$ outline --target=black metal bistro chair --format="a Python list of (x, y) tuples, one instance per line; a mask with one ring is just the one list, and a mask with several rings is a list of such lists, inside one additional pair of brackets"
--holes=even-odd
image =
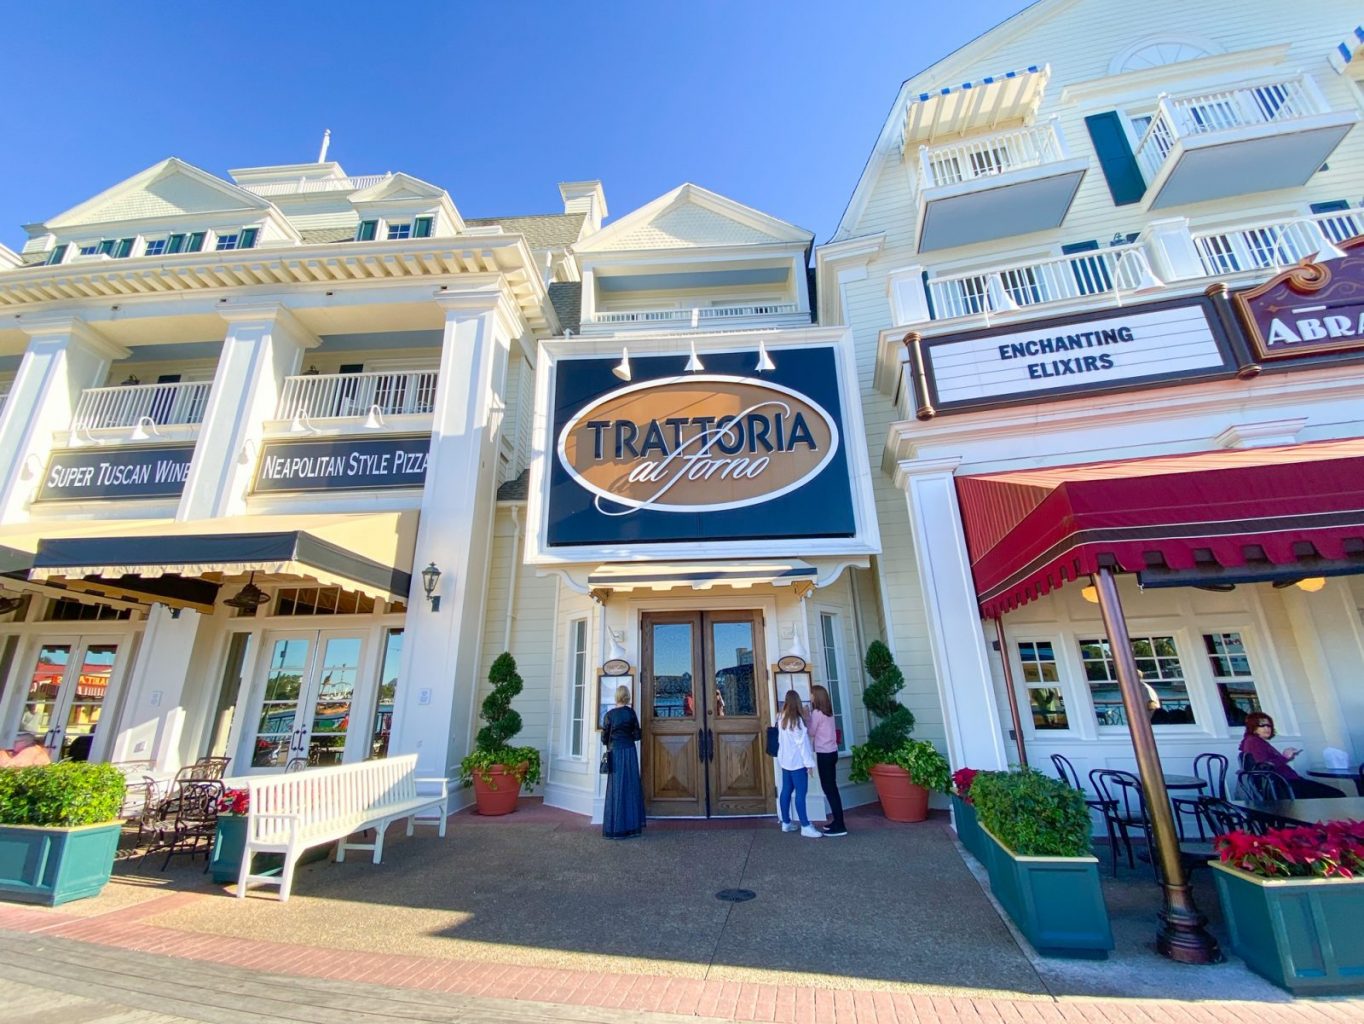
[[(1140, 779), (1132, 773), (1116, 769), (1093, 769), (1089, 775), (1091, 784), (1103, 803), (1106, 822), (1111, 834), (1123, 842), (1131, 868), (1135, 866), (1131, 835), (1133, 831), (1141, 832), (1149, 851), (1151, 844), (1152, 830)], [(1112, 874), (1117, 875), (1117, 841), (1111, 843)], [(1152, 857), (1152, 869), (1158, 869)]]
[(1255, 768), (1237, 773), (1237, 793), (1242, 799), (1255, 803), (1269, 803), (1293, 799), (1294, 794), (1288, 781), (1276, 772), (1266, 768)]
[[(1229, 758), (1219, 753), (1201, 753), (1195, 759), (1193, 765), (1193, 775), (1207, 783), (1205, 795), (1225, 800), (1226, 795), (1226, 778), (1229, 768)], [(1180, 839), (1185, 838), (1184, 815), (1191, 814), (1197, 827), (1199, 841), (1208, 838), (1205, 828), (1206, 820), (1201, 811), (1201, 793), (1199, 797), (1172, 798), (1172, 805)]]
[(1198, 801), (1202, 817), (1209, 823), (1214, 837), (1236, 831), (1244, 831), (1259, 835), (1265, 831), (1265, 824), (1256, 817), (1247, 814), (1224, 798), (1203, 795)]
[(1100, 813), (1104, 821), (1110, 847), (1116, 842), (1115, 834), (1107, 813), (1107, 807), (1104, 800), (1098, 797), (1091, 797), (1080, 783), (1078, 773), (1069, 759), (1058, 753), (1054, 753), (1050, 756), (1056, 770), (1058, 777), (1070, 787), (1084, 794), (1086, 806), (1092, 810)]
[(162, 802), (159, 816), (144, 827), (156, 836), (143, 855), (140, 865), (153, 853), (165, 851), (166, 856), (161, 866), (163, 871), (168, 867), (171, 857), (178, 853), (189, 853), (192, 859), (202, 845), (206, 857), (205, 870), (207, 870), (216, 828), (219, 809), (226, 788), (220, 780), (187, 780), (179, 783), (169, 798)]

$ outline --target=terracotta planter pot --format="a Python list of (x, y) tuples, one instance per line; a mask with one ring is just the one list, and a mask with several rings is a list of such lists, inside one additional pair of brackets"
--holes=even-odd
[(477, 810), (480, 815), (496, 816), (514, 812), (517, 808), (520, 789), (520, 781), (516, 774), (501, 765), (493, 765), (488, 769), (489, 780), (485, 781), (481, 773), (475, 772), (472, 779), (475, 792)]
[(921, 822), (927, 818), (929, 795), (928, 790), (911, 782), (907, 771), (894, 765), (878, 764), (871, 767), (869, 772), (886, 818), (895, 822)]

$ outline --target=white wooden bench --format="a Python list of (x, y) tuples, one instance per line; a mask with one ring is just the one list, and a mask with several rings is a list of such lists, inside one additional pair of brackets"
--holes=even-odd
[[(346, 850), (373, 850), (373, 863), (381, 863), (385, 831), (390, 823), (407, 817), (407, 836), (412, 836), (414, 823), (438, 824), (440, 836), (445, 837), (448, 808), (448, 780), (443, 778), (416, 778), (417, 755), (406, 755), (352, 764), (242, 780), (250, 794), (247, 828), (236, 895), (243, 899), (251, 885), (276, 885), (282, 902), (290, 897), (293, 870), (306, 849), (336, 842), (336, 862), (343, 862)], [(279, 875), (250, 873), (253, 853), (283, 853), (284, 863)], [(348, 842), (350, 836), (369, 828), (376, 830), (373, 843)], [(419, 796), (418, 783), (434, 790)]]

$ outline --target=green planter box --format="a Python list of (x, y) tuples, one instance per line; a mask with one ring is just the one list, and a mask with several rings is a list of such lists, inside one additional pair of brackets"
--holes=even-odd
[(0, 825), (0, 899), (54, 906), (74, 900), (98, 895), (109, 881), (122, 827), (121, 821), (96, 825), (64, 828), (36, 826)]
[[(242, 855), (245, 843), (247, 815), (220, 815), (217, 822), (210, 863), (210, 874), (215, 883), (235, 883), (238, 879)], [(284, 855), (276, 853), (257, 853), (253, 867), (256, 874), (271, 874), (282, 870)], [(326, 859), (331, 846), (323, 845), (306, 850), (299, 859), (298, 864), (306, 864)]]
[(978, 826), (993, 894), (1039, 954), (1058, 957), (1105, 959), (1114, 942), (1099, 877), (1096, 857), (1042, 857), (1014, 855), (983, 826)]
[(1211, 862), (1233, 949), (1253, 971), (1297, 995), (1364, 991), (1364, 879), (1298, 879), (1264, 880), (1216, 861)]
[(955, 794), (951, 798), (954, 825), (959, 841), (975, 859), (984, 864), (988, 855), (974, 806)]

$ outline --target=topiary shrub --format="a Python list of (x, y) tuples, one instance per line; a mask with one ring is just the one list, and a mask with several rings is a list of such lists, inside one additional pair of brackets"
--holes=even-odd
[(854, 745), (851, 751), (850, 781), (865, 782), (870, 778), (870, 769), (877, 764), (889, 764), (903, 768), (915, 784), (934, 791), (946, 792), (950, 781), (950, 768), (946, 759), (928, 741), (916, 741), (908, 738), (916, 722), (913, 713), (897, 701), (895, 695), (903, 688), (905, 680), (885, 643), (878, 640), (869, 645), (865, 659), (866, 668), (873, 681), (864, 691), (864, 704), (879, 720), (870, 733), (866, 743)]
[(63, 762), (50, 765), (0, 769), (0, 824), (64, 827), (104, 824), (117, 821), (123, 804), (126, 781), (123, 773), (109, 763)]
[(1083, 794), (1060, 780), (1029, 769), (1013, 772), (978, 772), (971, 783), (970, 794), (980, 824), (1017, 856), (1086, 856), (1091, 854), (1091, 819)]
[(522, 718), (511, 706), (511, 701), (523, 690), (523, 682), (516, 669), (515, 660), (509, 652), (503, 652), (493, 662), (488, 677), (493, 689), (482, 702), (480, 718), (487, 723), (477, 733), (474, 750), (460, 762), (461, 782), (468, 787), (476, 773), (484, 782), (495, 786), (490, 769), (497, 764), (516, 776), (521, 784), (534, 785), (542, 776), (539, 750), (533, 746), (511, 747), (508, 742), (522, 729)]

